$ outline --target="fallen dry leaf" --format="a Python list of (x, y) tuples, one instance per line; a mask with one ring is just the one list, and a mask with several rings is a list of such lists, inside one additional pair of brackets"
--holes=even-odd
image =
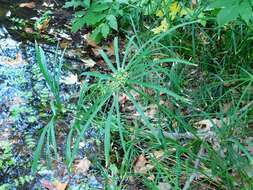
[(61, 183), (61, 182), (57, 180), (54, 184), (56, 190), (65, 190), (67, 188), (68, 182), (64, 183)]
[(145, 157), (143, 154), (139, 156), (136, 161), (134, 165), (134, 173), (146, 174), (149, 170), (153, 169), (154, 165), (153, 167)]
[(0, 64), (3, 65), (14, 67), (17, 67), (22, 66), (27, 64), (27, 63), (24, 59), (23, 61), (22, 54), (21, 52), (18, 52), (15, 59), (12, 59), (8, 57), (2, 56), (0, 56)]
[(161, 159), (164, 155), (164, 151), (162, 150), (157, 150), (159, 151), (154, 151), (153, 154), (156, 159)]
[(64, 39), (60, 41), (60, 47), (63, 49), (68, 48), (70, 44), (71, 43), (67, 40)]
[(85, 63), (83, 64), (87, 67), (93, 67), (97, 64), (96, 63), (94, 60), (90, 59), (82, 59), (80, 60)]
[(77, 160), (76, 162), (78, 163), (75, 165), (74, 164), (74, 169), (76, 173), (88, 174), (87, 173), (87, 172), (89, 169), (91, 165), (91, 163), (86, 157), (81, 160)]
[(100, 54), (100, 52), (98, 52), (102, 49), (100, 48), (91, 48), (91, 49), (95, 56), (99, 56)]
[(19, 7), (22, 8), (31, 8), (29, 9), (35, 8), (36, 5), (35, 2), (31, 2), (27, 3), (23, 3), (19, 4)]
[(107, 49), (107, 53), (109, 56), (113, 56), (114, 54), (114, 44), (113, 43), (109, 44), (109, 45)]

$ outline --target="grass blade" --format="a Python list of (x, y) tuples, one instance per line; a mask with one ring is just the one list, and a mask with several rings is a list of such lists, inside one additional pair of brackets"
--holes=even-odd
[[(69, 151), (68, 149), (68, 154), (71, 154), (71, 157), (68, 161), (67, 159), (68, 168), (71, 168), (72, 162), (74, 161), (75, 155), (76, 155), (78, 151), (79, 145), (80, 142), (83, 137), (86, 130), (94, 118), (101, 109), (102, 107), (109, 98), (111, 97), (112, 93), (113, 92), (108, 92), (108, 93), (103, 96), (103, 97), (98, 100), (99, 104), (90, 116), (86, 122), (86, 123), (82, 128), (78, 136), (75, 141), (74, 146), (72, 151)], [(68, 134), (68, 145), (70, 148), (70, 144), (71, 138), (70, 134)], [(71, 132), (72, 135), (73, 131), (73, 129)]]
[(103, 50), (100, 50), (99, 52), (102, 57), (110, 69), (115, 73), (117, 72), (111, 61)]
[(176, 100), (180, 100), (185, 103), (189, 104), (190, 102), (189, 100), (183, 97), (182, 97), (175, 93), (165, 88), (159, 86), (152, 83), (138, 82), (140, 81), (129, 80), (128, 82), (133, 84), (137, 84), (143, 87), (152, 88), (150, 89), (158, 90), (160, 92), (165, 93), (170, 96), (176, 99)]
[(117, 124), (119, 131), (121, 143), (121, 145), (125, 153), (126, 153), (126, 147), (124, 139), (123, 130), (121, 120), (119, 105), (119, 101), (118, 96), (119, 98), (119, 92), (117, 92), (114, 96), (115, 108), (116, 110)]
[(36, 60), (43, 75), (51, 91), (54, 92), (54, 88), (53, 79), (48, 70), (47, 65), (45, 54), (43, 50), (37, 43), (36, 41), (35, 46), (36, 56)]
[(36, 148), (34, 155), (34, 157), (31, 169), (32, 174), (35, 175), (36, 170), (37, 170), (39, 158), (40, 158), (41, 153), (45, 139), (45, 137), (51, 124), (51, 120), (44, 128), (41, 135)]
[(110, 151), (111, 147), (110, 147), (111, 142), (110, 137), (111, 139), (110, 135), (112, 122), (112, 115), (114, 108), (114, 101), (113, 104), (110, 109), (105, 125), (104, 143), (104, 149), (105, 155), (106, 167), (108, 167), (110, 162)]
[(118, 43), (119, 45), (118, 38), (119, 37), (115, 37), (114, 40), (114, 52), (116, 60), (117, 68), (118, 69), (120, 69), (120, 65), (119, 52), (119, 48)]

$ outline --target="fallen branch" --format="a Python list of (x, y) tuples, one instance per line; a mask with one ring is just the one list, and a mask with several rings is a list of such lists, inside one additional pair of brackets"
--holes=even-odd
[(215, 137), (215, 132), (210, 131), (206, 132), (200, 132), (196, 133), (196, 135), (193, 134), (189, 132), (181, 133), (174, 132), (172, 133), (159, 130), (161, 129), (153, 128), (152, 126), (152, 132), (149, 132), (153, 134), (152, 135), (158, 136), (160, 134), (162, 134), (164, 137), (169, 138), (174, 140), (187, 139), (198, 139), (205, 140)]

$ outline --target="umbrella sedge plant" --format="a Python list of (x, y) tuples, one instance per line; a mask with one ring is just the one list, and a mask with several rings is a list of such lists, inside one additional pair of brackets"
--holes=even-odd
[[(77, 111), (76, 119), (71, 128), (67, 138), (66, 155), (66, 159), (69, 169), (70, 169), (79, 149), (79, 144), (84, 137), (85, 131), (92, 125), (96, 123), (96, 118), (100, 117), (104, 118), (104, 154), (106, 167), (110, 166), (111, 129), (112, 126), (117, 128), (119, 135), (122, 149), (126, 153), (128, 148), (125, 142), (125, 137), (119, 98), (123, 93), (127, 96), (142, 120), (144, 125), (148, 130), (153, 131), (154, 129), (153, 124), (143, 110), (142, 102), (136, 99), (133, 92), (138, 94), (143, 98), (156, 104), (160, 107), (162, 107), (156, 99), (162, 94), (177, 102), (178, 100), (184, 104), (190, 104), (190, 100), (186, 98), (183, 94), (177, 94), (170, 90), (168, 86), (162, 84), (161, 77), (163, 75), (170, 76), (169, 67), (163, 67), (161, 63), (176, 63), (191, 66), (197, 66), (187, 61), (173, 57), (158, 59), (156, 57), (161, 48), (157, 48), (156, 44), (164, 37), (179, 28), (185, 26), (190, 23), (186, 23), (175, 27), (170, 30), (165, 34), (159, 35), (142, 44), (136, 43), (137, 36), (129, 37), (125, 49), (124, 54), (121, 59), (120, 51), (118, 43), (118, 38), (114, 38), (114, 47), (115, 63), (110, 59), (104, 51), (100, 51), (100, 54), (110, 70), (111, 71), (106, 73), (96, 72), (85, 72), (81, 75), (92, 77), (96, 80), (91, 85), (85, 84), (82, 90), (78, 104), (81, 110)], [(172, 113), (167, 109), (162, 109), (162, 111), (170, 117), (172, 117)], [(155, 92), (155, 96), (151, 96), (145, 91), (149, 89)], [(84, 109), (85, 105), (90, 105), (89, 107)], [(160, 137), (156, 136), (158, 142)]]

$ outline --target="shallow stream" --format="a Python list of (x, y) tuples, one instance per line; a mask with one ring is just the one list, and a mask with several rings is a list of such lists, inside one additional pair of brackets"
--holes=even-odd
[[(8, 149), (8, 158), (5, 158), (4, 164), (0, 165), (0, 187), (5, 184), (11, 184), (11, 188), (6, 186), (6, 189), (44, 189), (41, 180), (55, 177), (55, 171), (45, 169), (43, 174), (34, 179), (29, 179), (30, 175), (31, 162), (33, 158), (33, 151), (35, 150), (41, 129), (46, 125), (46, 121), (50, 116), (51, 112), (49, 104), (51, 94), (48, 89), (45, 81), (36, 62), (34, 43), (24, 40), (13, 32), (13, 30), (9, 30), (11, 23), (5, 20), (9, 10), (14, 14), (23, 17), (27, 15), (31, 16), (35, 13), (24, 11), (17, 8), (17, 4), (22, 1), (12, 1), (0, 0), (0, 90), (0, 152), (3, 156)], [(62, 101), (68, 101), (72, 95), (77, 94), (81, 84), (64, 84), (64, 81), (61, 86), (61, 95)], [(44, 44), (42, 46), (46, 53), (47, 60), (49, 68), (52, 68), (54, 54), (56, 47)], [(90, 188), (101, 189), (102, 185), (92, 173), (84, 178)], [(74, 179), (80, 180), (81, 176), (72, 176), (73, 180), (68, 180), (73, 190), (79, 188)], [(66, 70), (62, 72), (63, 78), (67, 76), (73, 76), (73, 71)], [(82, 147), (90, 150), (94, 149), (93, 144), (89, 142)], [(87, 135), (90, 137), (96, 136), (95, 130), (90, 130)], [(60, 178), (63, 180), (70, 177), (67, 173)], [(72, 60), (73, 64), (68, 60), (69, 65), (76, 65), (76, 61)], [(27, 178), (27, 182), (22, 183), (23, 178)], [(79, 157), (85, 156), (81, 151)], [(64, 148), (64, 144), (58, 146)]]

